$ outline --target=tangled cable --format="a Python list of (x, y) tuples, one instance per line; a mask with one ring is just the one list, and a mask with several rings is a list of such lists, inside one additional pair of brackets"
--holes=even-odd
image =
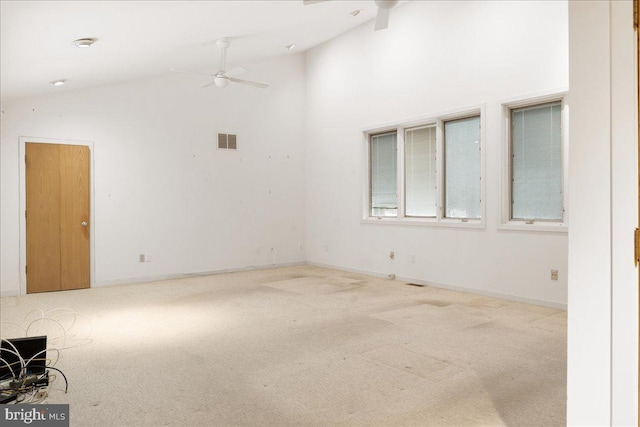
[[(68, 382), (66, 376), (60, 369), (55, 367), (60, 358), (61, 351), (92, 343), (91, 335), (92, 329), (90, 320), (84, 315), (68, 308), (56, 308), (46, 311), (39, 309), (34, 309), (25, 316), (23, 325), (13, 322), (4, 320), (0, 322), (0, 334), (0, 373), (5, 372), (0, 378), (0, 403), (43, 403), (48, 396), (51, 386), (58, 376), (49, 370), (57, 371), (63, 378), (65, 382), (65, 394), (68, 390)], [(47, 348), (27, 357), (22, 356), (17, 348), (10, 339), (5, 339), (7, 327), (12, 327), (20, 333), (12, 339), (41, 336), (46, 336)], [(55, 354), (55, 359), (51, 358), (50, 352)], [(39, 364), (33, 362), (45, 362)]]
[[(24, 326), (14, 322), (2, 320), (0, 326), (14, 326), (19, 332), (22, 337), (45, 335), (47, 336), (49, 346), (58, 350), (63, 350), (72, 348), (91, 343), (92, 326), (88, 317), (69, 308), (56, 308), (46, 311), (39, 309), (35, 309), (29, 312), (25, 317), (24, 322)], [(8, 336), (1, 329), (0, 331), (0, 337)]]

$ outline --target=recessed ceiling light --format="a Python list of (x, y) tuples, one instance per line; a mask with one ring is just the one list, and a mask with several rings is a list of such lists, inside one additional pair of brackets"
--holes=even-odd
[(359, 15), (362, 11), (363, 10), (357, 9), (359, 10), (355, 10), (349, 13), (351, 14), (351, 15), (355, 17)]
[(97, 40), (92, 38), (83, 38), (81, 39), (75, 40), (73, 43), (76, 47), (81, 48), (87, 48), (93, 45)]
[(55, 80), (50, 82), (51, 85), (57, 86), (61, 86), (65, 84), (66, 82), (66, 80), (65, 79), (61, 79), (59, 80)]
[(290, 44), (284, 47), (287, 48), (289, 51), (294, 50), (292, 49), (296, 47), (296, 44)]

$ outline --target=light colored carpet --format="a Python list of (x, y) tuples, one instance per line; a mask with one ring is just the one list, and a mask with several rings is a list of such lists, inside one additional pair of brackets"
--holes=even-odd
[[(227, 426), (240, 425), (280, 426), (287, 425), (463, 426), (468, 425), (552, 426), (565, 424), (566, 369), (566, 311), (428, 287), (416, 287), (395, 281), (307, 266), (300, 266), (140, 284), (4, 298), (0, 300), (3, 337), (33, 309), (69, 308), (86, 315), (92, 324), (91, 343), (62, 351), (58, 366), (69, 378), (69, 394), (60, 391), (64, 381), (58, 379), (48, 403), (70, 403), (72, 426), (187, 425)], [(86, 327), (80, 318), (74, 328)]]

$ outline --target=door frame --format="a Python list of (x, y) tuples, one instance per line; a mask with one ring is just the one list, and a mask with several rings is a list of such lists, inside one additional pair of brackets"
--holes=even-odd
[(20, 256), (19, 266), (20, 288), (20, 295), (27, 295), (26, 272), (25, 273), (26, 262), (26, 220), (25, 216), (26, 202), (26, 167), (25, 163), (26, 147), (26, 143), (58, 144), (59, 145), (77, 145), (89, 147), (90, 153), (89, 164), (90, 170), (89, 174), (90, 180), (89, 186), (90, 210), (89, 242), (90, 258), (90, 281), (89, 286), (93, 288), (95, 281), (95, 206), (94, 190), (95, 186), (94, 173), (94, 145), (93, 141), (87, 141), (34, 137), (19, 137), (19, 218), (20, 226), (19, 250)]

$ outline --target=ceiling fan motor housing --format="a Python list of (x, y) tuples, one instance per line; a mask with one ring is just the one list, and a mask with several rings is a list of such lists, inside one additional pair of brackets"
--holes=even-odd
[(230, 82), (227, 76), (216, 76), (214, 79), (216, 86), (221, 87), (226, 87), (229, 83)]
[(217, 48), (218, 47), (222, 49), (222, 48), (226, 48), (230, 46), (230, 39), (228, 38), (222, 38), (217, 40), (216, 41)]

